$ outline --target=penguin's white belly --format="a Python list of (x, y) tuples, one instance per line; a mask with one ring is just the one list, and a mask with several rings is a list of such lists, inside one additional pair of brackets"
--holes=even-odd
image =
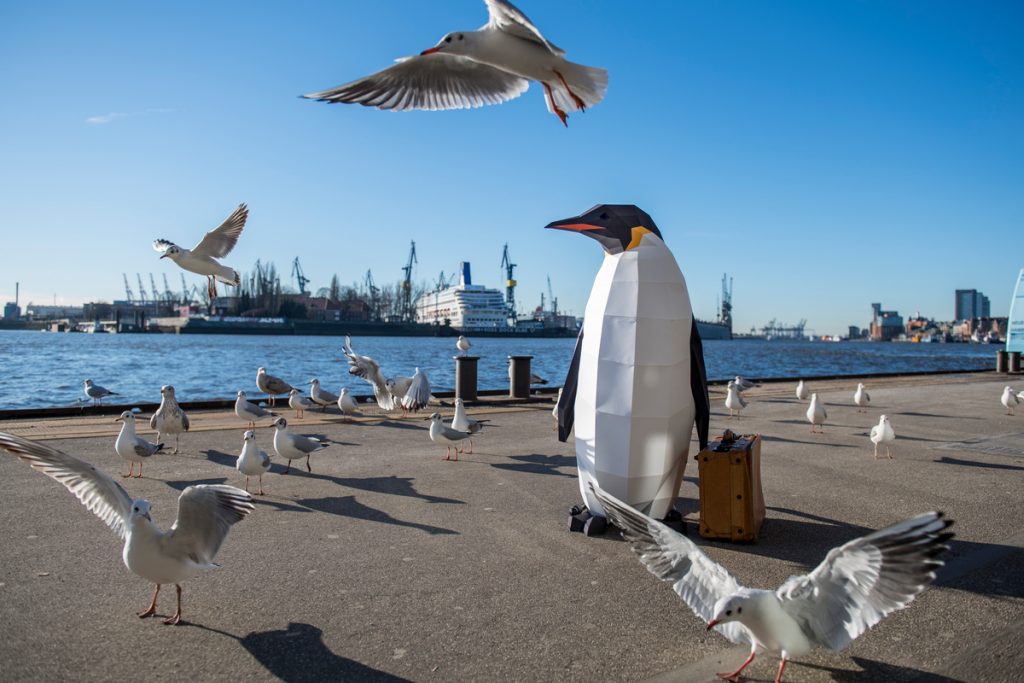
[(608, 492), (658, 520), (665, 516), (673, 503), (684, 473), (696, 411), (690, 380), (690, 344), (692, 313), (685, 281), (671, 253), (660, 240), (645, 239), (640, 246), (618, 255), (607, 256), (596, 278), (586, 309), (575, 408), (575, 432), (581, 491), (590, 511), (602, 515), (602, 508), (588, 489), (590, 477)]

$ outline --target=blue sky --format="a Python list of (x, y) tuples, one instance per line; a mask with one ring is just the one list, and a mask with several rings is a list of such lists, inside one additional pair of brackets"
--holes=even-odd
[(547, 112), (538, 85), (511, 103), (469, 111), (396, 113), (302, 100), (297, 95), (351, 81), (432, 45), (449, 30), (477, 28), (487, 16), (478, 0), (347, 2), (6, 2), (0, 5), (0, 228), (0, 300), (12, 300), (15, 280), (22, 282), (22, 303), (121, 298), (121, 273), (167, 275), (179, 287), (180, 273), (150, 249), (156, 236), (190, 245), (244, 201), (251, 207), (250, 223), (227, 264), (247, 272), (259, 257), (285, 271), (297, 255), (316, 289), (337, 272), (344, 283), (359, 280), (370, 267), (378, 283), (399, 279), (411, 239), (418, 245), (417, 280), (430, 280), (470, 260), (476, 281), (500, 287), (501, 246), (507, 241), (518, 271), (520, 307), (537, 305), (549, 274), (561, 307), (581, 316), (602, 253), (597, 242), (542, 227), (599, 203), (635, 203), (652, 214), (684, 270), (696, 314), (712, 318), (723, 271), (733, 275), (736, 328), (804, 318), (817, 333), (835, 333), (870, 319), (870, 303), (947, 320), (953, 316), (953, 289), (975, 287), (990, 296), (994, 313), (1006, 314), (1017, 271), (1024, 266), (1024, 40), (1024, 5), (1018, 2), (617, 2), (521, 0), (519, 6), (572, 60), (610, 70), (607, 100), (563, 126)]

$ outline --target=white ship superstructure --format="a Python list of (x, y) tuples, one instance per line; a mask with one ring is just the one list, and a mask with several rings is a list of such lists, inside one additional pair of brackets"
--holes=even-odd
[(443, 325), (447, 324), (458, 330), (488, 330), (503, 329), (509, 327), (507, 312), (504, 298), (498, 290), (472, 284), (469, 263), (464, 261), (460, 266), (460, 276), (458, 284), (421, 295), (416, 301), (416, 318), (419, 323)]

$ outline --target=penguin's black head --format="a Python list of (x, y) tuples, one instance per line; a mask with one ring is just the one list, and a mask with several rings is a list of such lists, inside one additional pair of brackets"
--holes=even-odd
[(552, 222), (545, 228), (567, 230), (582, 233), (599, 241), (607, 253), (612, 255), (622, 253), (638, 246), (644, 234), (652, 233), (661, 239), (661, 233), (649, 215), (634, 205), (598, 205), (578, 216)]

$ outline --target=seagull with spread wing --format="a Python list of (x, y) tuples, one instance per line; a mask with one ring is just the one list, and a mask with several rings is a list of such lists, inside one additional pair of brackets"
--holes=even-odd
[(139, 617), (153, 616), (157, 608), (157, 598), (162, 584), (175, 583), (177, 596), (177, 609), (174, 615), (164, 620), (164, 624), (175, 625), (181, 621), (181, 582), (201, 570), (218, 567), (213, 561), (231, 526), (254, 510), (253, 499), (248, 493), (228, 485), (196, 485), (187, 487), (178, 497), (178, 518), (168, 532), (161, 531), (151, 520), (151, 504), (144, 500), (134, 500), (117, 482), (88, 463), (38, 442), (0, 432), (0, 447), (62, 484), (125, 541), (121, 558), (130, 571), (156, 584), (151, 604)]
[(364, 78), (328, 90), (307, 94), (302, 97), (334, 103), (353, 103), (395, 111), (464, 109), (502, 103), (518, 97), (528, 89), (530, 80), (540, 82), (544, 89), (547, 108), (567, 126), (567, 112), (581, 111), (602, 101), (607, 88), (608, 76), (606, 69), (590, 67), (565, 60), (565, 51), (546, 39), (532, 22), (508, 0), (485, 0), (489, 15), (488, 22), (478, 30), (447, 33), (434, 47), (424, 50), (418, 55), (399, 59), (395, 65)]
[(346, 335), (344, 344), (342, 349), (349, 362), (349, 373), (366, 381), (373, 387), (375, 399), (378, 405), (382, 410), (391, 411), (397, 407), (397, 402), (395, 397), (388, 385), (388, 381), (384, 376), (378, 363), (371, 357), (358, 354), (353, 349), (350, 336)]
[(198, 244), (190, 250), (162, 238), (154, 241), (153, 246), (156, 251), (164, 253), (160, 258), (170, 258), (181, 268), (207, 277), (208, 293), (211, 299), (217, 296), (216, 280), (235, 287), (240, 286), (241, 278), (237, 271), (221, 264), (217, 259), (227, 256), (235, 246), (244, 228), (248, 215), (247, 206), (243, 203), (218, 227), (208, 232)]
[(791, 577), (775, 591), (743, 587), (726, 569), (709, 558), (692, 541), (663, 524), (643, 514), (594, 486), (593, 491), (602, 505), (610, 522), (620, 529), (645, 568), (660, 579), (673, 582), (673, 589), (702, 620), (734, 643), (751, 644), (750, 656), (737, 670), (718, 676), (734, 682), (759, 652), (768, 651), (782, 655), (775, 682), (779, 683), (788, 660), (820, 646), (837, 653), (890, 613), (905, 607), (935, 578), (935, 573), (945, 562), (937, 557), (946, 549), (953, 534), (945, 530), (953, 523), (940, 512), (929, 512), (853, 540), (831, 550), (821, 564), (806, 575)]

